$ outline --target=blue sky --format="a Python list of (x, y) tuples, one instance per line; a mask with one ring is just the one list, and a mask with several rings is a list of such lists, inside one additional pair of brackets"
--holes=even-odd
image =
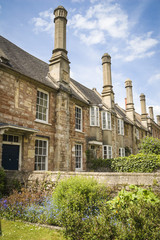
[(124, 108), (124, 99), (126, 95), (124, 83), (127, 78), (131, 78), (133, 85), (133, 95), (136, 111), (141, 113), (139, 96), (143, 92), (146, 96), (147, 112), (149, 106), (153, 106), (155, 119), (156, 115), (160, 115), (160, 13), (160, 0), (60, 0), (0, 0), (0, 34), (31, 54), (47, 62), (51, 57), (54, 44), (54, 35), (53, 10), (59, 5), (63, 5), (68, 12), (67, 35), (67, 44), (68, 56), (71, 63), (71, 77), (90, 88), (96, 87), (101, 94), (103, 83), (101, 58), (104, 53), (110, 53), (112, 60), (112, 77), (113, 89), (115, 93), (115, 102)]

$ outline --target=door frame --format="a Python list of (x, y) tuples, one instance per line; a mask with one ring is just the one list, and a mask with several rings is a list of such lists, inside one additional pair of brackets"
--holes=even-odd
[(19, 138), (19, 142), (15, 142), (3, 141), (2, 139), (2, 146), (3, 148), (3, 144), (12, 145), (18, 145), (19, 147), (19, 159), (18, 164), (19, 162), (18, 166), (18, 170), (22, 170), (21, 169), (22, 160), (21, 162), (22, 156), (22, 136), (17, 134), (12, 134), (9, 133), (5, 135), (11, 135), (20, 137)]

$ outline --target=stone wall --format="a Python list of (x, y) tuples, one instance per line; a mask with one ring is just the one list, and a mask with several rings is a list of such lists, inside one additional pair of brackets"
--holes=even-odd
[[(55, 114), (56, 94), (54, 90), (30, 79), (12, 71), (8, 70), (7, 72), (3, 71), (0, 71), (1, 82), (0, 87), (0, 97), (1, 101), (0, 108), (0, 122), (34, 129), (39, 131), (33, 135), (28, 135), (27, 131), (22, 132), (18, 130), (13, 131), (7, 130), (4, 134), (19, 135), (21, 138), (21, 153), (19, 161), (19, 170), (25, 170), (32, 171), (34, 170), (35, 152), (35, 138), (46, 138), (49, 144), (48, 159), (48, 170), (54, 170), (54, 151), (55, 141), (54, 137), (55, 129)], [(49, 110), (48, 123), (43, 123), (36, 121), (36, 109), (37, 93), (37, 89), (41, 89), (47, 91), (49, 95)], [(0, 162), (1, 164), (2, 152), (2, 135), (0, 135)]]
[(23, 182), (28, 182), (28, 185), (31, 185), (37, 181), (39, 183), (45, 180), (45, 181), (52, 182), (56, 182), (58, 178), (59, 179), (67, 178), (73, 176), (82, 176), (87, 178), (89, 177), (93, 177), (99, 181), (97, 182), (103, 183), (107, 186), (126, 185), (135, 184), (133, 185), (146, 186), (154, 186), (156, 185), (159, 189), (160, 191), (160, 172), (152, 173), (122, 173), (106, 172), (108, 173), (100, 172), (96, 173), (90, 172), (60, 172), (56, 171), (52, 172), (50, 171), (46, 172), (38, 171), (30, 172), (10, 171), (6, 171), (8, 178), (8, 179), (12, 179), (16, 178)]

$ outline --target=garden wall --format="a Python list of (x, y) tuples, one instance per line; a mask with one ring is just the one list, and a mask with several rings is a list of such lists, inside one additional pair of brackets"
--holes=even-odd
[(156, 186), (160, 188), (160, 172), (152, 173), (128, 173), (106, 172), (69, 172), (49, 171), (45, 172), (37, 171), (30, 172), (20, 171), (6, 171), (8, 182), (12, 182), (13, 179), (18, 179), (23, 183), (28, 184), (26, 185), (31, 185), (35, 183), (39, 183), (44, 181), (49, 183), (53, 182), (54, 183), (59, 179), (61, 179), (65, 177), (76, 176), (92, 177), (96, 178), (99, 182), (109, 186), (120, 185), (128, 185), (132, 184), (142, 186), (142, 185), (147, 186)]

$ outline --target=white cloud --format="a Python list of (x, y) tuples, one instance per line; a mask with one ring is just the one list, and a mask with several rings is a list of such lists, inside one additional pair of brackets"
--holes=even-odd
[(155, 39), (150, 37), (150, 33), (149, 32), (146, 36), (136, 37), (129, 41), (128, 43), (127, 52), (129, 52), (129, 54), (125, 59), (125, 61), (132, 61), (138, 58), (150, 57), (151, 56), (155, 54), (155, 52), (151, 50), (154, 47), (158, 44), (158, 40)]
[(159, 82), (160, 84), (160, 73), (158, 73), (154, 75), (149, 78), (148, 82), (149, 84), (153, 84)]
[(35, 33), (44, 32), (52, 33), (53, 31), (54, 26), (53, 21), (54, 16), (53, 15), (53, 11), (50, 7), (50, 9), (43, 12), (41, 12), (39, 13), (39, 17), (36, 17), (32, 18), (31, 22), (33, 23), (34, 27), (34, 31)]
[(100, 43), (104, 43), (105, 41), (104, 35), (102, 31), (94, 30), (90, 32), (88, 36), (85, 34), (80, 34), (80, 38), (82, 41), (83, 42), (87, 45), (90, 45)]
[(88, 45), (89, 43), (88, 38), (90, 39), (95, 36), (93, 33), (97, 33), (101, 36), (96, 38), (98, 39), (95, 41), (94, 40), (90, 41), (90, 45), (94, 44), (103, 43), (105, 42), (105, 35), (107, 35), (114, 38), (125, 38), (128, 34), (128, 17), (122, 10), (119, 4), (112, 4), (111, 1), (106, 1), (108, 2), (96, 4), (92, 6), (86, 11), (85, 15), (80, 14), (76, 14), (69, 20), (68, 24), (70, 28), (74, 29), (74, 33), (78, 36), (79, 36), (82, 41)]
[(151, 37), (151, 32), (148, 33), (142, 36), (133, 36), (131, 40), (129, 39), (125, 44), (127, 45), (122, 49), (126, 49), (124, 50), (119, 52), (119, 54), (115, 54), (114, 58), (118, 59), (122, 59), (127, 62), (129, 62), (134, 61), (134, 60), (153, 56), (155, 53), (155, 51), (153, 51), (153, 48), (160, 42), (156, 39)]

